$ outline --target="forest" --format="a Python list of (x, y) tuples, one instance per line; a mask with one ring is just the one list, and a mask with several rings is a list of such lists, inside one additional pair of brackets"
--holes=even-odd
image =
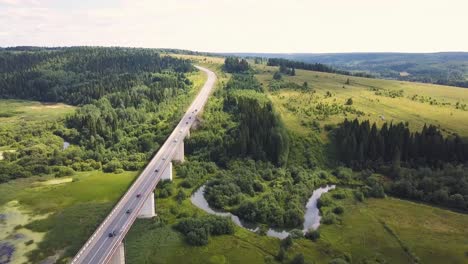
[[(373, 76), (369, 74), (360, 72), (351, 72), (334, 68), (330, 66), (320, 63), (307, 63), (298, 61), (294, 61), (286, 59), (276, 58), (269, 58), (267, 62), (267, 66), (280, 66), (280, 69), (291, 68), (289, 74), (292, 74), (292, 69), (300, 69), (313, 71), (333, 73), (344, 75), (356, 76), (369, 78), (373, 78)], [(281, 71), (284, 72), (284, 70)]]
[[(0, 97), (55, 102), (63, 102), (82, 106), (73, 113), (67, 116), (63, 122), (32, 124), (30, 130), (24, 130), (20, 135), (16, 127), (2, 131), (2, 145), (14, 145), (16, 150), (5, 155), (4, 160), (0, 161), (0, 181), (4, 182), (16, 178), (27, 177), (34, 174), (54, 174), (58, 176), (72, 175), (76, 171), (87, 171), (101, 168), (106, 172), (121, 172), (125, 170), (139, 170), (145, 165), (148, 159), (164, 140), (176, 121), (182, 105), (188, 99), (188, 92), (193, 84), (185, 75), (194, 69), (189, 61), (160, 55), (151, 50), (115, 48), (71, 48), (58, 50), (10, 51), (0, 51)], [(61, 145), (64, 139), (73, 145), (63, 151)], [(38, 135), (45, 134), (43, 141)]]
[(392, 181), (386, 182), (386, 192), (399, 197), (412, 199), (468, 211), (468, 170), (466, 166), (468, 159), (468, 144), (457, 135), (444, 136), (438, 128), (432, 125), (424, 126), (421, 131), (411, 133), (404, 123), (392, 124), (385, 123), (378, 129), (375, 123), (371, 126), (369, 121), (360, 122), (356, 119), (352, 121), (345, 120), (334, 132), (334, 141), (338, 158), (347, 165), (357, 170), (365, 170), (375, 171), (389, 176)]
[(99, 99), (110, 93), (124, 92), (133, 87), (144, 84), (154, 90), (172, 85), (165, 80), (161, 80), (152, 74), (164, 71), (171, 71), (182, 73), (193, 70), (190, 62), (167, 56), (161, 56), (152, 50), (119, 48), (94, 48), (78, 47), (65, 49), (14, 52), (6, 51), (0, 52), (0, 98), (17, 98), (50, 102), (62, 102), (74, 105), (83, 105)]
[(369, 121), (360, 122), (356, 119), (352, 121), (345, 120), (342, 124), (335, 132), (334, 137), (336, 144), (337, 152), (341, 160), (351, 167), (358, 168), (368, 168), (377, 163), (390, 163), (397, 167), (401, 165), (408, 167), (416, 167), (427, 166), (435, 168), (440, 168), (442, 164), (447, 163), (462, 164), (468, 161), (468, 143), (463, 141), (457, 134), (445, 137), (439, 129), (432, 125), (424, 126), (420, 132), (411, 133), (407, 125), (402, 123), (392, 124), (384, 123), (381, 128), (377, 128), (375, 123), (371, 126)]

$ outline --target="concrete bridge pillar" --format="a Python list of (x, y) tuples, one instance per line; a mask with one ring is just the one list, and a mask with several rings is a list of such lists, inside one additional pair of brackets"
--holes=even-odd
[(184, 162), (184, 142), (182, 141), (178, 144), (176, 152), (173, 158), (174, 161)]
[(155, 216), (155, 205), (154, 192), (152, 192), (148, 197), (144, 203), (144, 204), (139, 213), (138, 218), (151, 218)]
[(163, 171), (161, 176), (161, 180), (168, 180), (172, 181), (173, 176), (172, 169), (173, 165), (172, 167), (172, 162), (170, 162)]
[(108, 264), (125, 264), (125, 255), (124, 244), (125, 243), (121, 242), (116, 250), (113, 254)]

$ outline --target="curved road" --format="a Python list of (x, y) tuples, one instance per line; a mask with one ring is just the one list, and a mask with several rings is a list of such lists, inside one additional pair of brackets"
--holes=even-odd
[[(140, 175), (101, 224), (84, 245), (72, 261), (71, 264), (84, 263), (91, 264), (106, 263), (111, 259), (112, 255), (120, 245), (126, 234), (137, 217), (145, 201), (154, 190), (163, 173), (163, 171), (171, 161), (177, 150), (179, 144), (183, 144), (183, 141), (195, 119), (195, 117), (206, 102), (216, 80), (216, 75), (211, 71), (202, 67), (196, 66), (199, 70), (203, 71), (209, 76), (203, 87), (182, 118), (171, 134)], [(116, 231), (115, 237), (109, 237), (109, 233)], [(138, 193), (142, 196), (137, 197)], [(131, 211), (127, 214), (127, 210)]]

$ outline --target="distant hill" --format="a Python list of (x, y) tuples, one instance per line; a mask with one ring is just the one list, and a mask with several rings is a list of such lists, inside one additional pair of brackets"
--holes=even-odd
[(443, 52), (439, 53), (327, 53), (323, 54), (303, 53), (295, 53), (291, 54), (279, 53), (226, 53), (222, 55), (233, 55), (247, 57), (282, 58), (310, 63), (321, 63), (331, 65), (342, 70), (366, 72), (381, 78), (423, 82), (456, 86), (468, 87), (468, 52)]

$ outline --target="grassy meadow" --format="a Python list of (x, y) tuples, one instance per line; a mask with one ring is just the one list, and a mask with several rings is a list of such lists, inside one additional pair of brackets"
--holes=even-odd
[[(270, 95), (288, 128), (300, 133), (305, 133), (310, 122), (314, 120), (323, 125), (340, 123), (344, 118), (353, 119), (357, 117), (362, 120), (369, 120), (378, 124), (386, 122), (408, 122), (411, 129), (418, 130), (426, 123), (440, 126), (445, 133), (457, 133), (464, 137), (468, 137), (468, 109), (457, 109), (456, 104), (462, 105), (468, 103), (468, 90), (464, 88), (409, 82), (364, 78), (301, 70), (296, 70), (296, 76), (282, 75), (282, 82), (285, 83), (285, 87), (275, 91), (270, 91)], [(267, 88), (277, 67), (271, 67), (263, 65), (254, 65), (258, 71), (257, 78), (262, 82), (264, 87)], [(322, 104), (324, 109), (329, 108), (332, 113), (328, 115), (324, 115), (316, 109), (318, 104)], [(343, 106), (350, 97), (353, 102), (350, 106), (351, 110), (334, 110)], [(292, 89), (294, 85), (302, 86), (305, 81), (308, 85), (309, 90)], [(387, 95), (393, 92), (397, 93), (401, 90), (403, 96), (393, 98)]]
[(75, 107), (69, 105), (58, 103), (44, 103), (33, 101), (20, 100), (8, 99), (0, 99), (0, 126), (4, 126), (10, 124), (15, 124), (20, 122), (39, 121), (54, 121), (64, 117), (64, 115), (74, 112)]
[(393, 198), (377, 199), (369, 199), (362, 203), (354, 201), (350, 192), (347, 198), (336, 202), (345, 208), (345, 212), (341, 218), (341, 223), (332, 225), (324, 225), (320, 227), (321, 236), (320, 243), (329, 244), (333, 249), (349, 253), (354, 263), (413, 263), (414, 256), (422, 263), (468, 263), (468, 258), (466, 254), (468, 247), (468, 216), (466, 215), (426, 205)]

